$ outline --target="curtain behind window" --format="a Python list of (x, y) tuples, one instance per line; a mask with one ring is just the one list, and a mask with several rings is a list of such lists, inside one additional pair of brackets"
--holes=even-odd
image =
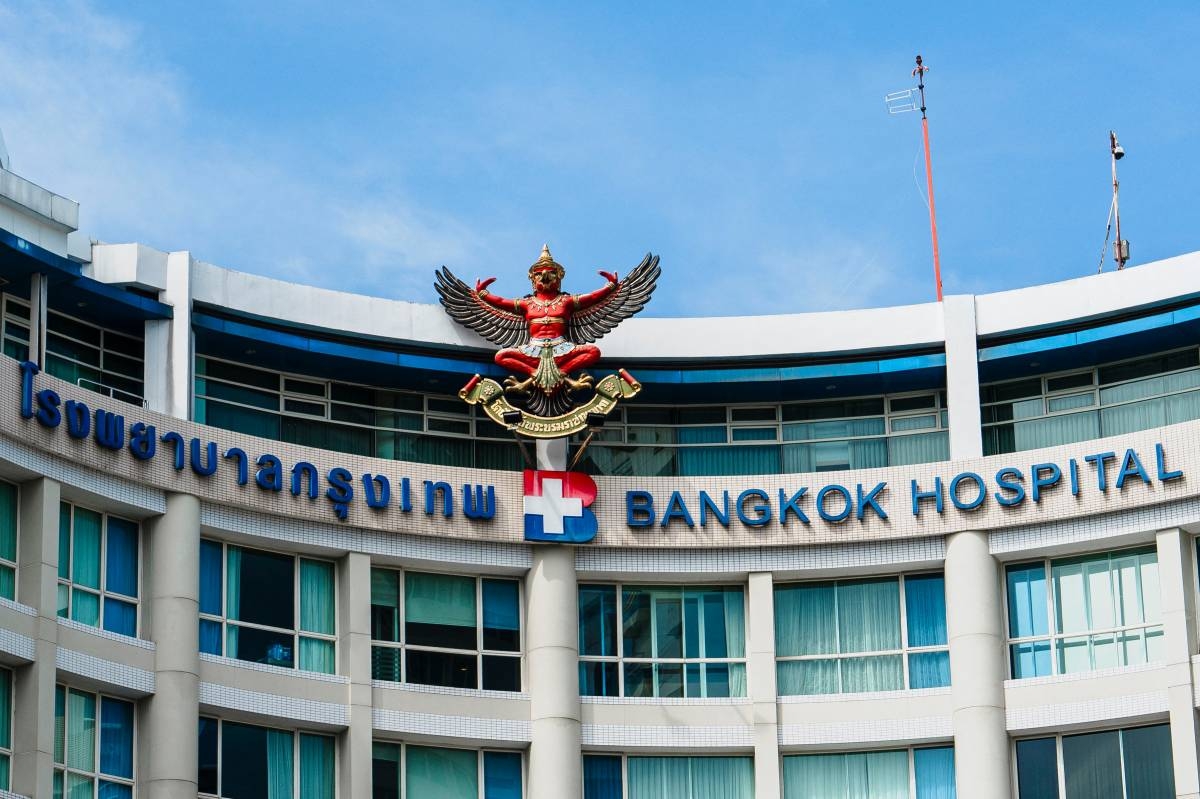
[(267, 730), (267, 763), (268, 799), (293, 799), (293, 748), (292, 735), (289, 731)]
[(335, 767), (334, 740), (329, 737), (301, 733), (299, 737), (300, 792), (299, 799), (334, 799), (335, 792), (334, 771)]
[(405, 784), (407, 797), (437, 797), (441, 799), (478, 799), (478, 777), (477, 754), (472, 751), (415, 746), (407, 746), (406, 751)]
[(956, 799), (954, 752), (953, 747), (940, 747), (936, 748), (915, 749), (913, 753), (916, 794), (916, 799)]

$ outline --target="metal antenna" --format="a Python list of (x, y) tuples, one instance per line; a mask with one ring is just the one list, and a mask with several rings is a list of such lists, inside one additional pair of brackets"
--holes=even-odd
[(1122, 270), (1129, 259), (1129, 242), (1123, 239), (1121, 233), (1121, 224), (1119, 210), (1119, 183), (1117, 175), (1117, 161), (1123, 158), (1126, 153), (1119, 143), (1115, 131), (1110, 130), (1110, 148), (1113, 192), (1112, 209), (1115, 221), (1116, 237), (1114, 244), (1114, 259), (1117, 264), (1117, 269)]
[(936, 297), (940, 303), (943, 299), (943, 294), (936, 220), (929, 135), (924, 90), (924, 74), (930, 69), (923, 64), (922, 56), (918, 54), (915, 59), (916, 65), (911, 74), (918, 79), (917, 90), (910, 89), (893, 92), (885, 96), (885, 101), (889, 114), (893, 115), (920, 110), (922, 117), (922, 128), (927, 184), (927, 193), (930, 222)]

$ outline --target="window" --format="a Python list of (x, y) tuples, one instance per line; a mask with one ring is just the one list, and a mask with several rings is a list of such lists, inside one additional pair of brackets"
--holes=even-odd
[(1159, 578), (1156, 551), (1150, 548), (1007, 566), (1006, 572), (1011, 672), (1014, 678), (1035, 677), (1154, 662), (1161, 659), (1163, 628), (1161, 623)]
[(54, 749), (54, 797), (90, 797), (98, 795), (107, 799), (131, 799), (133, 795), (134, 765), (134, 706), (131, 702), (57, 685), (55, 690)]
[(4, 668), (0, 668), (0, 790), (9, 790), (12, 752), (12, 741), (13, 721), (12, 717), (13, 701), (13, 674), (11, 670)]
[(18, 526), (18, 488), (9, 482), (0, 481), (0, 598), (15, 599), (15, 585), (17, 556)]
[(200, 555), (200, 651), (251, 662), (332, 674), (336, 671), (335, 588), (334, 563), (240, 547), (202, 539)]
[(202, 795), (240, 799), (335, 799), (335, 740), (331, 736), (274, 729), (202, 717), (199, 721), (198, 772), (198, 792)]
[(3, 304), (2, 316), (3, 328), (3, 350), (4, 354), (19, 361), (28, 360), (29, 352), (30, 318), (30, 308), (28, 299), (21, 299), (9, 294), (5, 293), (2, 300)]
[(520, 469), (523, 461), (510, 433), (473, 410), (456, 397), (442, 397), (326, 380), (311, 376), (294, 376), (202, 355), (196, 357), (195, 396), (195, 417), (198, 422), (276, 440), (380, 458), (481, 468)]
[(949, 456), (945, 392), (924, 393), (751, 406), (691, 406), (677, 407), (633, 406), (615, 411), (580, 460), (583, 469), (594, 474), (671, 476), (676, 475), (736, 475), (811, 472), (901, 465), (946, 460)]
[(139, 527), (136, 522), (63, 502), (60, 506), (58, 584), (58, 616), (128, 636), (136, 636), (139, 583)]
[(952, 799), (956, 796), (954, 754), (953, 746), (905, 750), (785, 756), (783, 760), (783, 796), (787, 799), (840, 799), (851, 796), (861, 799)]
[(990, 455), (1070, 443), (1148, 429), (1200, 418), (1200, 349), (1190, 348), (1082, 370), (981, 386), (984, 453)]
[(376, 568), (371, 573), (372, 670), (374, 679), (462, 688), (513, 691), (521, 690), (521, 663), (520, 586), (517, 580), (435, 574)]
[(1175, 795), (1171, 741), (1169, 724), (1147, 727), (1021, 740), (1014, 742), (1018, 799), (1094, 799), (1099, 796), (1117, 799), (1150, 799)]
[[(144, 345), (140, 331), (136, 335), (103, 327), (51, 309), (47, 311), (46, 362), (43, 366), (47, 373), (90, 390), (138, 405), (143, 405), (144, 387)], [(21, 352), (28, 356), (29, 305), (24, 301), (7, 298), (5, 320), (5, 351), (10, 354)]]
[[(582, 585), (579, 590), (580, 693), (585, 696), (667, 697), (745, 697), (746, 693), (744, 592), (741, 586), (684, 587), (656, 586)], [(618, 629), (618, 598), (620, 598), (620, 625)]]
[(950, 683), (945, 612), (944, 580), (942, 574), (920, 574), (897, 577), (777, 585), (774, 592), (778, 691), (780, 695), (830, 694), (940, 687)]
[(435, 796), (439, 799), (521, 799), (523, 787), (521, 754), (513, 752), (481, 751), (375, 742), (373, 746), (372, 771), (372, 799), (422, 799)]
[(584, 799), (736, 799), (754, 799), (753, 758), (744, 756), (657, 757), (606, 755), (583, 755)]

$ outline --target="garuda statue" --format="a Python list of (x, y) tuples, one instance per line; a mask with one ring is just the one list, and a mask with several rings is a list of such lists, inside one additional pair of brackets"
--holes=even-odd
[(554, 260), (547, 246), (543, 246), (539, 259), (527, 270), (533, 293), (512, 299), (493, 294), (487, 289), (496, 278), (477, 281), (474, 290), (444, 267), (436, 272), (436, 288), (450, 317), (502, 348), (495, 356), (495, 362), (514, 374), (504, 381), (504, 392), (514, 406), (541, 417), (550, 417), (570, 411), (576, 401), (577, 393), (593, 387), (593, 377), (580, 371), (597, 363), (601, 353), (593, 343), (624, 320), (642, 309), (654, 291), (659, 274), (658, 257), (649, 254), (622, 280), (614, 273), (599, 271), (608, 283), (591, 293), (575, 295), (560, 290), (565, 268)]

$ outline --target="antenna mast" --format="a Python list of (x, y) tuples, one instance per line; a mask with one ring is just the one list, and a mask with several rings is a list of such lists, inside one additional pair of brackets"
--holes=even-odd
[(918, 54), (915, 60), (916, 66), (912, 74), (918, 78), (918, 86), (920, 97), (920, 109), (922, 116), (922, 126), (927, 184), (927, 190), (930, 221), (935, 284), (937, 300), (941, 302), (943, 298), (934, 196), (928, 122), (926, 114), (926, 106), (924, 90), (924, 75), (929, 68), (923, 65), (922, 57)]
[(1129, 242), (1123, 239), (1121, 233), (1121, 225), (1119, 211), (1119, 183), (1117, 175), (1117, 161), (1124, 157), (1125, 153), (1118, 141), (1115, 131), (1110, 130), (1110, 146), (1113, 194), (1112, 206), (1116, 230), (1116, 239), (1114, 243), (1114, 259), (1117, 264), (1117, 269), (1122, 270), (1129, 259)]

